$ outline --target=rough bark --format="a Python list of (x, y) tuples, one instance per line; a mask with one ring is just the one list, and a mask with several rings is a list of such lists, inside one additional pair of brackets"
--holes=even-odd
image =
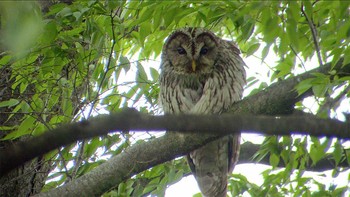
[[(350, 125), (336, 120), (330, 120), (320, 119), (313, 115), (283, 116), (276, 117), (272, 116), (240, 115), (236, 115), (226, 114), (218, 116), (212, 115), (201, 116), (189, 115), (176, 115), (154, 116), (140, 113), (135, 110), (128, 109), (121, 112), (108, 116), (96, 118), (91, 120), (64, 126), (45, 133), (44, 135), (34, 138), (23, 143), (18, 143), (11, 147), (0, 152), (0, 158), (7, 158), (0, 161), (0, 172), (4, 173), (10, 168), (12, 168), (28, 160), (44, 154), (61, 146), (65, 146), (78, 140), (86, 139), (106, 134), (113, 131), (162, 131), (166, 130), (171, 131), (181, 131), (190, 133), (196, 131), (202, 131), (199, 135), (208, 134), (222, 135), (233, 134), (241, 131), (247, 133), (261, 133), (271, 135), (307, 134), (313, 136), (321, 136), (336, 137), (346, 139), (350, 139)], [(206, 141), (202, 136), (199, 137)], [(178, 139), (175, 135), (174, 139)]]
[[(52, 167), (51, 162), (49, 161), (45, 161), (40, 155), (39, 157), (21, 164), (21, 166), (17, 168), (10, 173), (6, 174), (6, 176), (0, 176), (0, 192), (1, 196), (30, 196), (28, 195), (39, 193), (45, 182), (47, 176)], [(20, 100), (23, 95), (30, 95), (34, 91), (31, 86), (28, 86), (26, 91), (22, 94), (20, 94), (18, 89), (14, 90), (11, 88), (15, 78), (11, 78), (12, 72), (9, 66), (4, 65), (0, 69), (0, 102), (5, 101), (11, 99), (18, 99)], [(9, 120), (9, 116), (14, 108), (5, 108), (1, 107), (0, 110), (0, 125), (4, 126), (8, 126), (19, 125), (24, 114), (15, 114)], [(19, 142), (24, 142), (28, 140), (30, 136), (26, 136), (14, 141), (0, 141), (0, 148), (1, 150), (5, 149), (9, 147), (14, 143)], [(7, 131), (0, 131), (0, 139), (9, 132)], [(6, 158), (1, 158), (1, 160), (6, 160)]]

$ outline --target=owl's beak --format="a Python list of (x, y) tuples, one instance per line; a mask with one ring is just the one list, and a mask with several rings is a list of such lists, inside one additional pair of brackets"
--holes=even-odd
[(192, 60), (192, 69), (194, 73), (196, 70), (196, 65), (195, 60)]

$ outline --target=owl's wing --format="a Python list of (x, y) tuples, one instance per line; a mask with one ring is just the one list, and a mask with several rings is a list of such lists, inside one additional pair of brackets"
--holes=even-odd
[[(206, 82), (203, 88), (203, 92), (198, 102), (191, 108), (190, 113), (195, 114), (218, 114), (223, 112), (229, 108), (233, 103), (238, 101), (241, 99), (243, 91), (243, 87), (245, 84), (245, 78), (244, 63), (240, 58), (236, 60), (228, 59), (237, 66), (226, 65), (222, 66), (227, 68), (222, 68), (218, 71), (213, 74)], [(225, 71), (220, 71), (222, 69)]]
[(233, 134), (235, 135), (231, 135), (227, 136), (231, 139), (229, 139), (228, 150), (228, 159), (229, 157), (228, 164), (228, 173), (230, 173), (232, 172), (234, 167), (238, 161), (238, 159), (240, 151), (240, 140), (241, 135), (239, 134)]

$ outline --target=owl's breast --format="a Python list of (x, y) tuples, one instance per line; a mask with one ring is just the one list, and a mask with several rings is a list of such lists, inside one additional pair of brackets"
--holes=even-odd
[(189, 88), (184, 89), (184, 97), (189, 98), (191, 102), (192, 100), (192, 104), (194, 104), (198, 102), (201, 97), (203, 92), (203, 88), (199, 87), (196, 89), (187, 89)]
[(203, 92), (206, 81), (207, 78), (203, 76), (199, 77), (195, 74), (186, 74), (180, 73), (182, 74), (171, 72), (164, 72), (160, 79), (161, 90), (160, 93), (160, 103), (163, 109), (167, 113), (185, 113), (190, 112), (193, 107), (199, 102), (203, 95)]
[(183, 78), (181, 86), (183, 87), (183, 94), (186, 98), (191, 100), (193, 104), (197, 103), (201, 97), (203, 93), (203, 90), (205, 82), (202, 78), (199, 78), (195, 76), (188, 76)]

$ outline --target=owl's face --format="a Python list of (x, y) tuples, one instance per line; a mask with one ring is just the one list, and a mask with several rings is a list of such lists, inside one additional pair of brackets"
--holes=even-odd
[(163, 61), (169, 61), (169, 66), (173, 67), (174, 71), (180, 74), (201, 74), (210, 73), (213, 68), (216, 61), (218, 57), (219, 50), (218, 45), (219, 39), (212, 33), (206, 30), (199, 28), (186, 28), (176, 31), (170, 35), (166, 41), (164, 46), (163, 51), (165, 51), (166, 57), (163, 57)]

